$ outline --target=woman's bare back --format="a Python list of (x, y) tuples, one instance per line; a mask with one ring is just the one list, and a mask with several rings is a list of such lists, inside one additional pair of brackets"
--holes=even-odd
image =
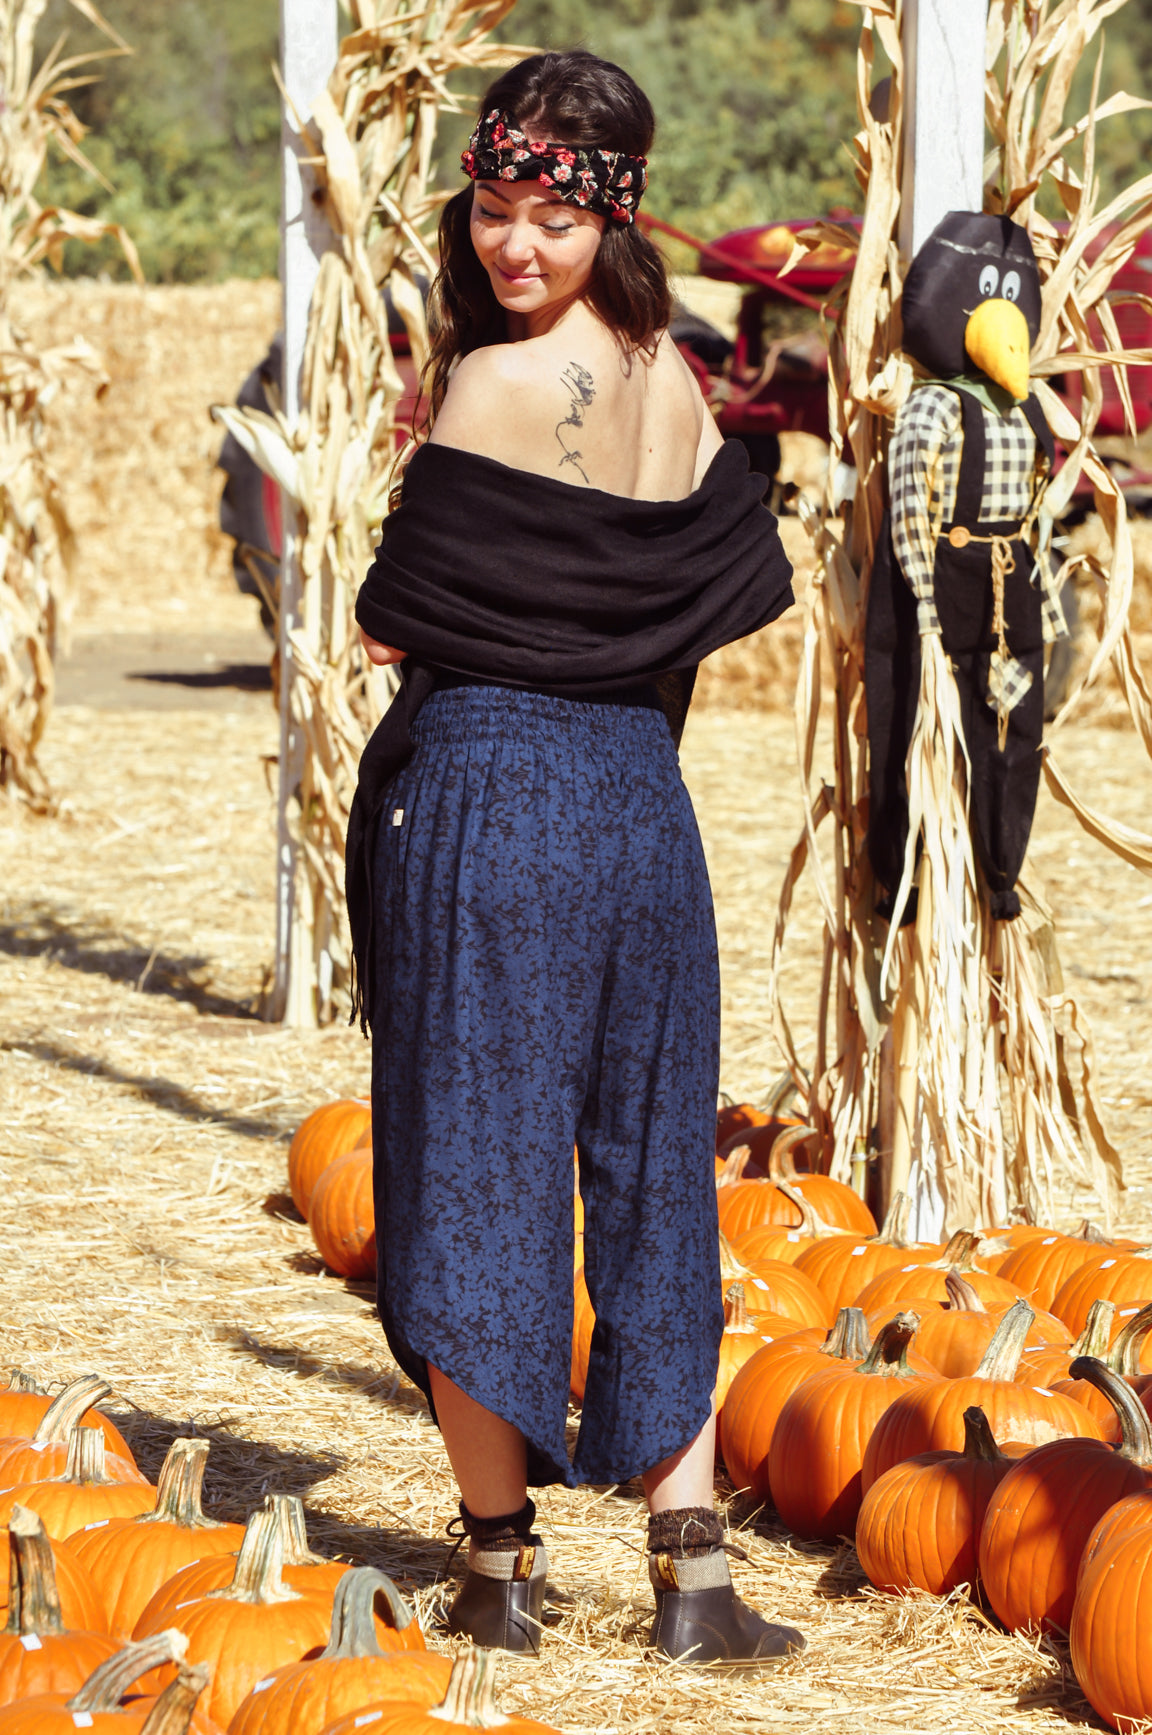
[(458, 366), (431, 436), (433, 441), (461, 448), (543, 477), (637, 499), (681, 499), (695, 490), (722, 441), (694, 378), (667, 333), (661, 336), (654, 356), (628, 350), (586, 309), (578, 306), (544, 336), (476, 350)]

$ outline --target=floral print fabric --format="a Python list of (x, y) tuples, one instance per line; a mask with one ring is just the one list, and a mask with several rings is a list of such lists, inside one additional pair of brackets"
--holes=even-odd
[[(379, 835), (375, 885), (377, 1003), (373, 1012), (373, 1109), (379, 1310), (394, 1356), (427, 1394), (426, 1359), (527, 1437), (531, 1483), (621, 1483), (678, 1451), (706, 1422), (723, 1326), (713, 1159), (720, 1007), (712, 905), (699, 835), (665, 719), (660, 710), (467, 685), (433, 693), (414, 722), (415, 755), (393, 782)], [(586, 1217), (585, 1272), (598, 1318), (573, 1461), (565, 1446), (573, 1317), (573, 1144), (577, 1144)]]
[(496, 109), (481, 117), (461, 158), (463, 169), (473, 179), (516, 181), (537, 179), (565, 200), (626, 225), (633, 222), (638, 203), (647, 183), (646, 158), (597, 148), (590, 150), (542, 141), (531, 142), (507, 112)]

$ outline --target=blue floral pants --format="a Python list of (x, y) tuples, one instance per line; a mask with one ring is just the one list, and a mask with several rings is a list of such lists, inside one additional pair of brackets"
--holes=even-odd
[[(713, 1161), (719, 1018), (718, 970), (711, 898), (700, 839), (667, 724), (660, 710), (467, 685), (434, 692), (415, 721), (415, 756), (394, 782), (381, 827), (375, 885), (378, 1002), (373, 1015), (373, 1120), (380, 1315), (393, 1355), (427, 1395), (427, 1361), (526, 1436), (531, 1484), (618, 1484), (686, 1446), (707, 1419), (722, 1326)], [(572, 1317), (574, 1144), (586, 1214), (585, 1275), (598, 1318), (574, 1459), (567, 1458), (566, 1433)]]

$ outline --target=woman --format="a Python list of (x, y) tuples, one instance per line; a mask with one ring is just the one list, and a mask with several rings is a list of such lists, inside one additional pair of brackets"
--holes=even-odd
[[(584, 52), (526, 59), (491, 86), (463, 164), (473, 184), (444, 208), (430, 367), (431, 436), (415, 453), (356, 609), (370, 659), (402, 662), (402, 691), (365, 752), (349, 836), (348, 894), (363, 1016), (371, 1023), (380, 1313), (394, 1356), (428, 1395), (459, 1484), (470, 1566), (449, 1625), (483, 1643), (537, 1649), (547, 1563), (527, 1485), (644, 1479), (659, 1652), (700, 1661), (770, 1661), (803, 1644), (799, 1633), (766, 1624), (733, 1594), (712, 1501), (715, 1369), (722, 1322), (712, 1155), (718, 1068), (718, 981), (712, 911), (702, 851), (674, 748), (699, 659), (764, 624), (791, 601), (790, 570), (741, 447), (723, 441), (666, 329), (671, 307), (661, 259), (633, 222), (655, 122), (648, 101), (625, 72)], [(598, 1315), (574, 1460), (564, 1445), (572, 1313), (573, 1144), (587, 1218), (585, 1276)]]

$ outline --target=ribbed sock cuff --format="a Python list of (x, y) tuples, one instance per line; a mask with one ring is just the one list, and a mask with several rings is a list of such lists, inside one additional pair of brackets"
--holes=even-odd
[(647, 1550), (651, 1554), (667, 1554), (673, 1559), (694, 1559), (709, 1554), (720, 1547), (724, 1538), (724, 1523), (712, 1508), (681, 1508), (664, 1511), (649, 1517)]

